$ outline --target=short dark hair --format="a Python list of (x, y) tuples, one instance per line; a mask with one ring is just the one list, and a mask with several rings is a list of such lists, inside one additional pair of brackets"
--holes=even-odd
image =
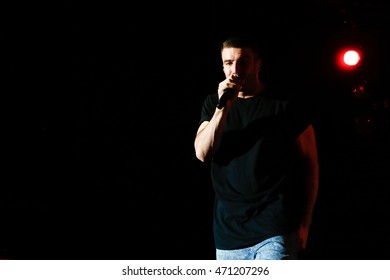
[(229, 37), (220, 45), (221, 51), (226, 48), (249, 48), (259, 57), (257, 58), (262, 58), (263, 54), (263, 50), (260, 46), (259, 37), (254, 34), (236, 34)]

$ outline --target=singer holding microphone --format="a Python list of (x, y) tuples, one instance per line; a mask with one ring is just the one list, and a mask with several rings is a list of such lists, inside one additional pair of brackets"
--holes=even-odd
[(211, 178), (215, 194), (213, 231), (216, 250), (216, 260), (235, 260), (266, 259), (271, 260), (298, 259), (299, 253), (305, 250), (313, 217), (318, 190), (319, 169), (314, 128), (312, 124), (313, 116), (299, 100), (290, 100), (273, 97), (273, 87), (267, 85), (260, 79), (259, 74), (262, 64), (262, 55), (256, 36), (242, 35), (229, 38), (221, 44), (221, 54), (223, 69), (226, 79), (219, 83), (217, 93), (207, 95), (201, 109), (199, 125), (194, 142), (195, 156), (201, 161), (210, 165)]

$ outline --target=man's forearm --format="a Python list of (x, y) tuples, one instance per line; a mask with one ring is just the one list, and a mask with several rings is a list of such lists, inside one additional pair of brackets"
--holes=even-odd
[(204, 162), (210, 159), (211, 156), (218, 150), (222, 137), (224, 124), (226, 120), (226, 112), (223, 111), (226, 109), (217, 109), (214, 114), (212, 118), (209, 122), (205, 123), (200, 126), (195, 139), (194, 144), (197, 158)]

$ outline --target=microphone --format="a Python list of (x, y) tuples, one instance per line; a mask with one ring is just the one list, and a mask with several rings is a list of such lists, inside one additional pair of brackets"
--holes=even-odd
[(228, 88), (224, 90), (224, 92), (219, 100), (217, 104), (217, 108), (220, 109), (222, 109), (226, 104), (232, 94), (234, 94), (235, 90), (236, 89), (230, 88)]
[[(224, 91), (224, 92), (220, 98), (217, 104), (217, 108), (220, 109), (222, 109), (224, 107), (231, 96), (231, 95), (235, 93), (236, 90), (233, 88), (226, 88)], [(235, 79), (237, 79), (239, 78), (238, 74), (234, 74), (231, 76)]]

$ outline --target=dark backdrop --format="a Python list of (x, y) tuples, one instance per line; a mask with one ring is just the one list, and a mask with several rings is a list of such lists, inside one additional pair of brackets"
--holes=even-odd
[[(312, 232), (304, 259), (389, 259), (388, 240), (390, 161), (387, 75), (389, 71), (386, 12), (390, 9), (381, 1), (303, 1), (292, 4), (260, 4), (252, 1), (236, 3), (212, 1), (198, 2), (193, 4), (155, 3), (139, 3), (135, 6), (110, 4), (50, 6), (32, 4), (20, 7), (10, 4), (3, 9), (2, 26), (3, 109), (5, 165), (0, 201), (1, 205), (0, 257), (12, 259), (213, 259), (212, 218), (213, 193), (207, 166), (195, 159), (193, 143), (200, 115), (200, 107), (206, 95), (215, 91), (218, 83), (223, 77), (219, 55), (219, 44), (227, 35), (244, 27), (259, 34), (265, 44), (267, 56), (264, 62), (264, 77), (269, 82), (283, 85), (283, 93), (308, 99), (316, 112), (315, 126), (321, 167), (320, 190)], [(366, 52), (364, 69), (357, 73), (343, 73), (334, 68), (333, 55), (337, 48), (350, 39)], [(353, 97), (352, 90), (363, 81), (369, 97), (358, 99)]]

